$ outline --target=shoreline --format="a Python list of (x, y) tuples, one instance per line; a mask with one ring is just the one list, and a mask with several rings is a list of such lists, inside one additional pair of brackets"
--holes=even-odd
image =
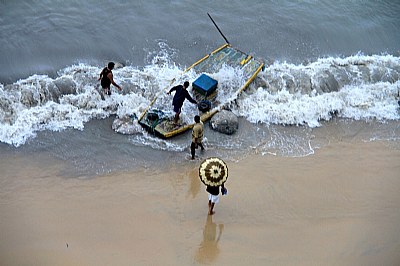
[(5, 265), (166, 265), (247, 265), (395, 265), (400, 262), (400, 234), (398, 230), (400, 195), (400, 181), (398, 177), (400, 170), (400, 150), (392, 147), (385, 141), (370, 142), (339, 142), (325, 146), (310, 156), (293, 158), (270, 156), (251, 155), (237, 162), (228, 162), (229, 176), (227, 183), (229, 194), (221, 198), (212, 217), (207, 215), (207, 197), (204, 186), (197, 176), (199, 162), (172, 166), (165, 170), (153, 171), (141, 170), (115, 173), (88, 179), (66, 178), (59, 175), (63, 162), (41, 162), (25, 156), (9, 158), (0, 163), (2, 171), (0, 194), (1, 204), (0, 229), (2, 236), (0, 243), (0, 257)]

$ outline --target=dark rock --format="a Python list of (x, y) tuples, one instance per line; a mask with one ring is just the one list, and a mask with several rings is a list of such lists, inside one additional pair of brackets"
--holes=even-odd
[(127, 117), (118, 118), (113, 121), (112, 128), (115, 132), (126, 135), (130, 135), (135, 134), (142, 132), (142, 128), (141, 127), (138, 123), (135, 116), (125, 116)]
[(210, 124), (211, 128), (219, 132), (230, 135), (234, 133), (238, 130), (239, 125), (237, 116), (231, 112), (226, 110), (222, 110), (216, 114), (211, 118)]

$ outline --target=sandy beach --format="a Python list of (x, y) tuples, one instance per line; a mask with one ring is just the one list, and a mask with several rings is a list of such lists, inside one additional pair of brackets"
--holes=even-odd
[(254, 155), (237, 162), (228, 161), (229, 177), (226, 185), (229, 191), (216, 206), (214, 216), (208, 216), (207, 198), (204, 185), (199, 181), (198, 172), (199, 161), (191, 162), (178, 167), (172, 165), (167, 169), (124, 172), (87, 179), (68, 178), (59, 174), (65, 166), (61, 161), (44, 162), (39, 158), (30, 156), (9, 158), (0, 162), (0, 257), (0, 265), (248, 265), (400, 265), (400, 174), (400, 150), (383, 141), (365, 143), (336, 142), (316, 151), (314, 155), (296, 158)]
[[(0, 153), (0, 266), (129, 266), (133, 265), (192, 266), (214, 265), (221, 266), (400, 266), (400, 0), (360, 1), (231, 1), (90, 1), (0, 1)], [(228, 195), (221, 197), (213, 216), (208, 215), (208, 196), (198, 174), (201, 160), (216, 156), (224, 160), (229, 167)], [(196, 115), (202, 115), (205, 152), (197, 151), (195, 160), (191, 161), (192, 128), (182, 132), (172, 125), (170, 134), (161, 129), (167, 120), (174, 117), (174, 92), (168, 95), (169, 90), (186, 81), (190, 83), (187, 92), (201, 105), (185, 100), (180, 113), (180, 130), (193, 123)], [(99, 74), (110, 62), (114, 62), (111, 95), (104, 95)], [(202, 82), (205, 73), (213, 82)], [(229, 112), (216, 121), (222, 110)]]

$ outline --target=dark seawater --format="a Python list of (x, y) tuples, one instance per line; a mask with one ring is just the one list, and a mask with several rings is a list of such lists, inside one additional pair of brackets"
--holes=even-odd
[(359, 52), (369, 55), (386, 53), (399, 56), (400, 1), (284, 1), (180, 1), (107, 1), (101, 0), (91, 1), (55, 1), (51, 0), (25, 1), (2, 0), (0, 4), (0, 24), (1, 66), (0, 81), (8, 83), (33, 74), (55, 73), (60, 69), (78, 62), (87, 62), (102, 65), (105, 61), (112, 60), (138, 66), (148, 65), (147, 55), (157, 50), (158, 40), (163, 40), (176, 51), (174, 62), (185, 65), (190, 64), (219, 45), (224, 41), (207, 16), (207, 11), (211, 14), (227, 38), (234, 46), (263, 58), (296, 63), (328, 56), (350, 56)]
[[(400, 1), (138, 1), (2, 1), (0, 7), (0, 157), (39, 153), (44, 157), (55, 157), (68, 163), (64, 175), (73, 177), (93, 176), (119, 170), (162, 167), (187, 162), (190, 132), (169, 140), (160, 140), (140, 131), (133, 135), (120, 135), (110, 128), (115, 117), (139, 113), (160, 89), (189, 65), (225, 42), (207, 16), (209, 12), (232, 45), (265, 61), (268, 65), (248, 90), (230, 109), (240, 117), (240, 129), (235, 135), (228, 136), (212, 131), (206, 122), (206, 153), (200, 156), (215, 155), (237, 160), (250, 153), (283, 156), (305, 156), (314, 154), (316, 150), (341, 138), (363, 141), (387, 140), (393, 148), (399, 148), (400, 137), (398, 95), (400, 88), (400, 16)], [(115, 80), (123, 85), (124, 92), (102, 102), (93, 92), (98, 85), (96, 78), (102, 67), (111, 60), (124, 65), (114, 71)], [(234, 81), (234, 70), (215, 73), (216, 77)], [(55, 88), (74, 84), (74, 92), (59, 91)]]

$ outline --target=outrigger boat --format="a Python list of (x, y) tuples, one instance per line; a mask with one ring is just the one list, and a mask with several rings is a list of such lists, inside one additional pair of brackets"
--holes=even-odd
[[(231, 46), (209, 14), (210, 18), (225, 39), (226, 43), (201, 59), (186, 69), (178, 79), (181, 80), (188, 71), (193, 71), (198, 77), (192, 84), (193, 92), (191, 93), (193, 97), (198, 103), (199, 114), (203, 122), (208, 120), (230, 102), (234, 101), (249, 85), (255, 79), (257, 75), (264, 67), (264, 63), (245, 53)], [(138, 123), (150, 132), (161, 138), (169, 138), (184, 132), (193, 127), (195, 122), (191, 119), (192, 123), (187, 123), (182, 120), (176, 125), (173, 121), (172, 106), (167, 105), (167, 111), (165, 101), (158, 100), (159, 93), (151, 102), (138, 119)], [(235, 70), (239, 71), (244, 82), (239, 85), (237, 89), (232, 88), (226, 89), (228, 86), (221, 81), (214, 79), (211, 75), (220, 71), (224, 67), (230, 67)], [(168, 87), (161, 92), (167, 92), (172, 86), (177, 79), (173, 79)]]
[[(200, 75), (192, 84), (193, 90), (192, 96), (199, 102), (199, 114), (203, 122), (208, 120), (216, 113), (221, 110), (226, 103), (219, 101), (217, 96), (219, 92), (218, 87), (218, 81), (210, 77), (208, 73), (215, 73), (225, 66), (229, 66), (234, 68), (238, 68), (242, 71), (245, 81), (244, 85), (232, 93), (231, 97), (229, 97), (229, 101), (235, 100), (249, 85), (256, 77), (259, 72), (263, 69), (264, 63), (241, 51), (230, 46), (230, 44), (225, 44), (198, 61), (184, 71), (184, 73), (193, 70)], [(156, 103), (158, 97), (155, 97), (150, 104), (141, 115), (138, 120), (139, 124), (152, 133), (162, 138), (168, 138), (184, 132), (193, 127), (193, 123), (189, 124), (183, 123), (176, 125), (173, 122), (173, 115), (166, 115), (165, 110), (161, 110), (157, 108), (152, 108)], [(165, 91), (170, 90), (169, 86)]]

